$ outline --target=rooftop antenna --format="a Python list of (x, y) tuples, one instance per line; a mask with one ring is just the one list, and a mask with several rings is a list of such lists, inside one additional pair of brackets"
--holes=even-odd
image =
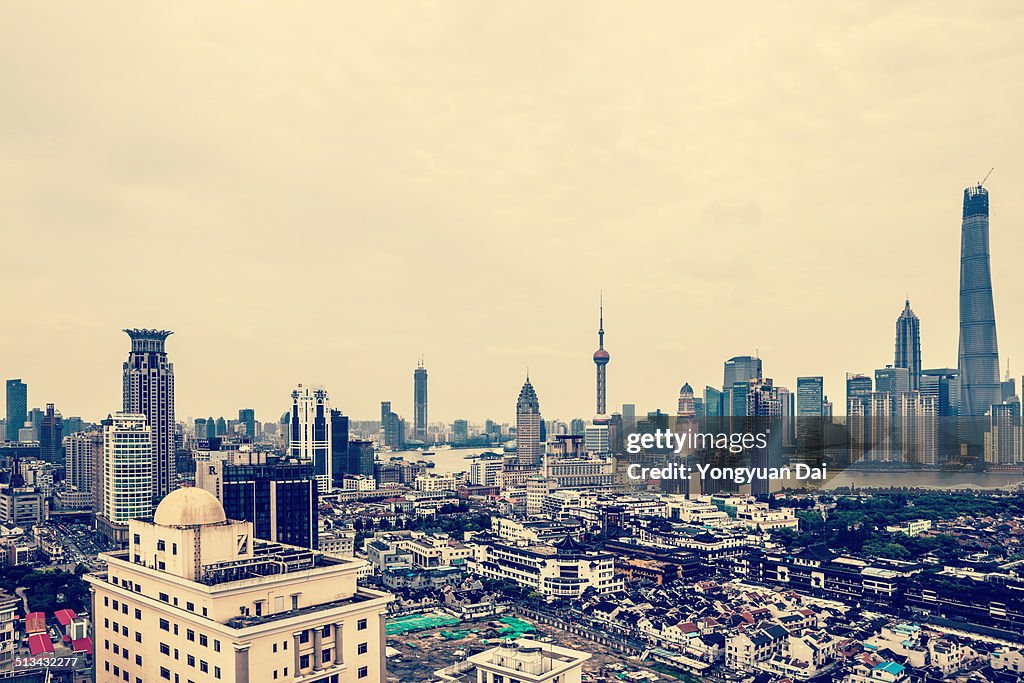
[(1004, 381), (1010, 381), (1011, 377), (1010, 370), (1010, 359), (1011, 358), (1007, 357), (1006, 362), (1006, 380)]
[(982, 187), (984, 183), (988, 178), (994, 170), (993, 166), (990, 170), (978, 184), (979, 187)]

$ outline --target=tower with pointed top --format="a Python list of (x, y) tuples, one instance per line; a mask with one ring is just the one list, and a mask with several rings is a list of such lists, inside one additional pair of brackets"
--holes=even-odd
[(894, 367), (908, 369), (909, 388), (912, 391), (918, 391), (921, 369), (920, 320), (912, 310), (908, 298), (905, 302), (905, 306), (896, 322), (896, 329)]
[(542, 447), (540, 435), (541, 429), (541, 419), (539, 401), (528, 374), (519, 394), (516, 409), (516, 425), (517, 429), (516, 446), (516, 460), (519, 465), (535, 465), (541, 463)]
[(414, 439), (423, 442), (427, 442), (428, 399), (427, 388), (428, 375), (424, 363), (422, 355), (414, 372)]
[(596, 366), (596, 411), (598, 418), (603, 418), (606, 414), (606, 393), (607, 387), (606, 383), (607, 371), (607, 366), (610, 360), (610, 355), (604, 348), (603, 309), (603, 293), (599, 309), (599, 347), (595, 352), (593, 356), (593, 360)]
[(152, 498), (162, 498), (173, 489), (175, 482), (175, 440), (174, 368), (166, 352), (166, 340), (173, 332), (166, 330), (144, 329), (124, 329), (131, 340), (131, 351), (123, 367), (123, 412), (145, 415), (152, 443), (151, 454)]

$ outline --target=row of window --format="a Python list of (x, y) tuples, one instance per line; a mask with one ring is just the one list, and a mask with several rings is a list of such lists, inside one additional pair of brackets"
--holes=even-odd
[[(175, 635), (179, 635), (179, 628), (178, 624), (171, 624), (166, 618), (159, 618), (159, 628), (164, 631), (171, 632)], [(197, 642), (197, 633), (190, 628), (186, 630), (186, 639), (192, 642)], [(205, 634), (198, 634), (198, 641), (201, 646), (208, 647), (210, 640)], [(221, 642), (217, 639), (213, 639), (213, 650), (217, 652), (221, 652)]]
[[(186, 653), (186, 663), (189, 667), (196, 668), (198, 663), (199, 670), (204, 673), (209, 673), (209, 663), (205, 660), (197, 660), (194, 655)], [(160, 653), (166, 656), (172, 656), (176, 660), (180, 660), (180, 651), (176, 648), (173, 649), (173, 656), (171, 648), (165, 643), (160, 643), (159, 649)], [(214, 678), (221, 679), (221, 670), (219, 666), (214, 666)]]

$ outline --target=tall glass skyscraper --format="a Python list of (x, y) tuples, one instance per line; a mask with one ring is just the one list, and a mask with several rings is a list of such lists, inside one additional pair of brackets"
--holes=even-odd
[(428, 412), (428, 373), (421, 358), (414, 372), (414, 439), (425, 442), (427, 438)]
[(909, 387), (912, 391), (918, 390), (921, 368), (920, 320), (912, 310), (908, 298), (903, 310), (897, 320), (896, 329), (894, 366), (898, 368), (904, 368), (908, 370)]
[[(991, 406), (1001, 402), (998, 351), (990, 266), (989, 233), (989, 193), (981, 184), (965, 189), (963, 203), (960, 282), (959, 372), (961, 385), (961, 416), (968, 418), (984, 416)], [(965, 441), (976, 448), (980, 446), (980, 430), (964, 424), (967, 429)]]
[(6, 383), (6, 441), (18, 441), (19, 430), (24, 426), (27, 419), (27, 385), (19, 379), (9, 379)]

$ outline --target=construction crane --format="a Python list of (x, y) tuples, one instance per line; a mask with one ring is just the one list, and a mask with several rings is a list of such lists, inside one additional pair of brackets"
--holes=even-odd
[(993, 166), (990, 170), (978, 184), (979, 187), (982, 187), (984, 183), (988, 178), (994, 170)]

